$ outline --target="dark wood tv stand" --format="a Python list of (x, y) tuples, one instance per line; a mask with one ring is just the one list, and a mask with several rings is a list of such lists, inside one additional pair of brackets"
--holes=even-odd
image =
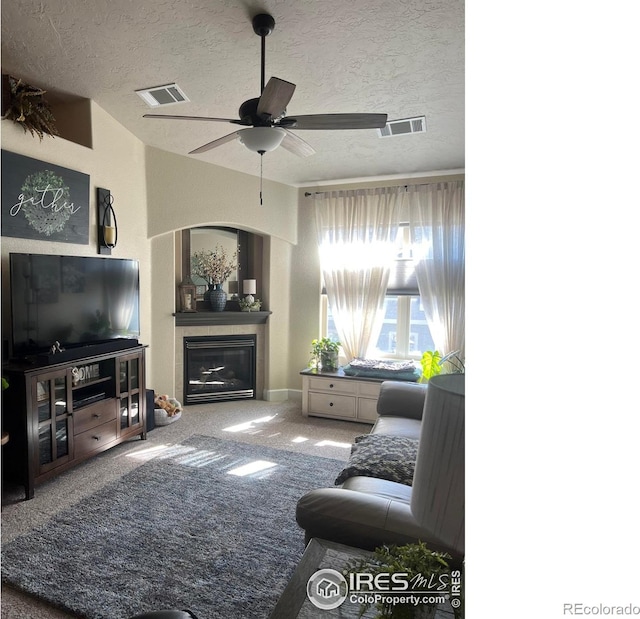
[(36, 485), (119, 443), (137, 436), (146, 440), (145, 346), (139, 345), (126, 349), (88, 356), (59, 363), (11, 364), (3, 367), (3, 375), (8, 378), (9, 387), (3, 395), (2, 417), (3, 431), (9, 432), (10, 440), (3, 448), (3, 478), (24, 484), (27, 499), (33, 498)]

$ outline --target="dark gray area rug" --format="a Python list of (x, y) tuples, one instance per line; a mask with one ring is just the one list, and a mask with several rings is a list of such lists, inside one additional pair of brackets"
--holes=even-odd
[(122, 619), (141, 612), (166, 608), (189, 608), (201, 619), (267, 618), (301, 558), (304, 548), (304, 534), (295, 521), (295, 503), (306, 492), (317, 487), (330, 486), (345, 463), (341, 461), (205, 436), (196, 436), (160, 451), (148, 462), (52, 518), (47, 524), (7, 543), (2, 550), (2, 580), (65, 610), (90, 619)]

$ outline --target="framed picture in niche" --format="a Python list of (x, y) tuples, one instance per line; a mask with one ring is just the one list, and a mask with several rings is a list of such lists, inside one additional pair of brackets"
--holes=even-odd
[(2, 150), (2, 188), (1, 199), (2, 217), (1, 232), (2, 236), (83, 244), (89, 244), (89, 175), (8, 151)]

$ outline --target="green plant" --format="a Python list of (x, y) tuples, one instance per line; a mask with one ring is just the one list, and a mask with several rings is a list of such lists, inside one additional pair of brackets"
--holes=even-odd
[(441, 355), (438, 351), (425, 351), (422, 356), (421, 360), (422, 374), (419, 380), (422, 383), (427, 383), (432, 377), (441, 373), (442, 367), (440, 363)]
[(239, 298), (238, 301), (240, 307), (242, 311), (259, 311), (261, 307), (262, 302), (260, 299), (256, 299), (247, 301), (246, 298)]
[(447, 373), (465, 373), (465, 365), (463, 359), (460, 357), (458, 349), (450, 352), (439, 360), (439, 365), (447, 369)]
[[(409, 595), (412, 589), (416, 591), (431, 591), (435, 597), (446, 597), (451, 591), (452, 577), (461, 581), (461, 570), (451, 568), (449, 564), (451, 556), (445, 553), (436, 552), (428, 549), (424, 542), (420, 541), (400, 546), (394, 545), (385, 545), (376, 549), (372, 558), (353, 559), (344, 570), (345, 577), (350, 571), (371, 574), (375, 577), (380, 574), (391, 575), (395, 574), (409, 584), (409, 589), (402, 592)], [(426, 609), (434, 611), (438, 602), (426, 602), (416, 606), (415, 603), (397, 604), (383, 601), (376, 604), (377, 614), (375, 619), (414, 619), (417, 609)], [(461, 601), (458, 606), (452, 604), (455, 619), (463, 618), (462, 596), (456, 598)], [(372, 606), (374, 602), (367, 602), (360, 607), (360, 618)], [(385, 582), (390, 582), (385, 578)]]
[(7, 389), (9, 385), (8, 381), (3, 377), (1, 378), (2, 386), (2, 390)]
[(3, 119), (9, 119), (20, 124), (25, 132), (29, 131), (33, 135), (37, 134), (41, 141), (45, 133), (54, 136), (60, 134), (55, 126), (55, 120), (48, 103), (44, 98), (46, 91), (29, 85), (11, 76), (3, 76)]
[(311, 347), (312, 358), (310, 362), (311, 367), (315, 365), (316, 369), (337, 370), (337, 363), (338, 355), (341, 343), (330, 338), (325, 337), (312, 340)]

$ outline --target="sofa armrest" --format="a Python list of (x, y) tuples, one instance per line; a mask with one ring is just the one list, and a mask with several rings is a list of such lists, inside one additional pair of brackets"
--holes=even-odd
[(377, 413), (381, 416), (397, 416), (406, 417), (414, 419), (422, 419), (427, 389), (427, 384), (397, 381), (384, 381), (381, 385), (377, 403)]
[(448, 552), (455, 556), (455, 552), (435, 538), (432, 533), (418, 524), (412, 514), (408, 503), (388, 497), (342, 488), (324, 488), (310, 491), (297, 502), (296, 519), (300, 527), (304, 529), (307, 541), (314, 537), (365, 549), (372, 550), (383, 544), (406, 544), (421, 540), (425, 542), (431, 550)]

